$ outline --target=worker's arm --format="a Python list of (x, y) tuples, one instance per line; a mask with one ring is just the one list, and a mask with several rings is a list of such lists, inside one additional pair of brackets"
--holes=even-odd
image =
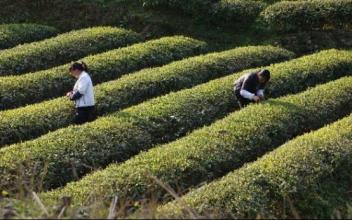
[(253, 100), (253, 99), (255, 95), (255, 94), (248, 92), (247, 90), (241, 89), (240, 94), (241, 96), (247, 99), (252, 100)]
[(265, 97), (264, 93), (264, 89), (260, 89), (259, 91), (258, 89), (257, 96), (258, 96), (262, 99), (266, 98)]
[(84, 78), (80, 79), (80, 80), (78, 84), (77, 90), (73, 91), (70, 97), (70, 99), (74, 101), (75, 100), (77, 100), (81, 98), (86, 92), (89, 86), (89, 80), (87, 78)]
[(74, 101), (81, 98), (83, 95), (78, 91), (74, 92), (73, 92), (70, 97), (70, 100)]

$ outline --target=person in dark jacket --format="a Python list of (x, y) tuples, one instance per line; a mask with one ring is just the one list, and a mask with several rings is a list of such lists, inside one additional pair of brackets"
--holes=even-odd
[(75, 102), (76, 112), (75, 119), (75, 123), (79, 125), (91, 121), (95, 119), (95, 106), (94, 89), (93, 84), (91, 78), (87, 72), (87, 65), (82, 62), (80, 63), (73, 63), (69, 69), (70, 74), (77, 79), (75, 84), (73, 90), (67, 93), (67, 97), (71, 100)]
[(246, 106), (251, 103), (256, 103), (261, 101), (265, 99), (264, 92), (265, 88), (270, 79), (270, 71), (266, 70), (260, 70), (255, 72), (246, 74), (244, 75), (235, 82), (235, 86), (234, 91), (240, 108), (244, 108)]

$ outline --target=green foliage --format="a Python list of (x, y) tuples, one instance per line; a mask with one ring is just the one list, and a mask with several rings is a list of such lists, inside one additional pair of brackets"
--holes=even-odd
[[(89, 66), (89, 72), (92, 77), (95, 84), (115, 79), (124, 74), (144, 68), (154, 66), (162, 65), (175, 60), (181, 59), (185, 57), (194, 55), (205, 51), (205, 43), (194, 39), (180, 36), (174, 37), (167, 37), (138, 44), (127, 47), (114, 50), (93, 56), (89, 56), (82, 59)], [(72, 88), (75, 80), (68, 74), (69, 65), (64, 65), (47, 70), (18, 76), (0, 77), (0, 95), (1, 93), (0, 109), (8, 109), (42, 101), (51, 98), (63, 95)]]
[(58, 32), (55, 28), (43, 25), (33, 24), (2, 24), (4, 25), (0, 25), (0, 49), (6, 49), (20, 44), (32, 42), (55, 36)]
[(281, 31), (295, 31), (319, 29), (338, 29), (346, 27), (351, 29), (352, 25), (352, 0), (311, 0), (307, 1), (283, 1), (270, 6), (261, 14), (262, 19), (274, 29)]
[(241, 26), (245, 26), (251, 24), (257, 17), (264, 8), (266, 4), (257, 1), (247, 0), (222, 0), (214, 6), (213, 10), (214, 20), (218, 20), (219, 23), (223, 23), (224, 21), (230, 24), (240, 24)]
[(191, 14), (197, 18), (201, 19), (203, 22), (208, 20), (214, 23), (223, 25), (228, 23), (232, 25), (238, 25), (243, 26), (252, 23), (259, 14), (263, 8), (264, 8), (265, 4), (261, 2), (250, 0), (141, 0), (145, 7), (158, 8), (169, 8), (180, 9), (184, 12)]
[(185, 12), (193, 14), (198, 13), (202, 13), (206, 12), (211, 9), (212, 5), (220, 1), (218, 0), (140, 0), (142, 3), (144, 7), (151, 8), (169, 8), (180, 9)]
[[(32, 178), (42, 172), (42, 168), (48, 166), (48, 173), (42, 174), (46, 188), (51, 188), (65, 183), (72, 180), (74, 176), (72, 169), (80, 176), (91, 170), (86, 165), (97, 167), (104, 166), (113, 161), (124, 161), (142, 150), (150, 147), (157, 143), (172, 140), (199, 126), (210, 123), (215, 119), (224, 115), (233, 108), (232, 89), (223, 89), (228, 87), (223, 87), (219, 90), (218, 84), (211, 84), (158, 98), (130, 108), (110, 116), (82, 126), (73, 126), (50, 133), (35, 140), (6, 147), (0, 150), (0, 171), (3, 167), (4, 184), (8, 184), (5, 180), (6, 173), (19, 164), (29, 164), (23, 167)], [(14, 164), (12, 159), (17, 153), (21, 154)], [(157, 82), (154, 89), (160, 89)], [(231, 99), (224, 100), (223, 95)], [(51, 179), (53, 174), (55, 178)], [(228, 83), (227, 81), (220, 84)], [(184, 68), (179, 66), (176, 68)]]
[[(87, 176), (78, 182), (69, 184), (64, 188), (50, 193), (43, 196), (54, 200), (63, 196), (72, 196), (76, 204), (86, 203), (90, 197), (98, 200), (117, 194), (121, 200), (125, 197), (127, 201), (153, 199), (164, 199), (167, 192), (152, 180), (149, 175), (155, 176), (173, 188), (183, 191), (190, 187), (224, 174), (240, 166), (297, 135), (321, 126), (341, 116), (351, 109), (351, 99), (348, 95), (351, 83), (347, 89), (347, 85), (352, 81), (345, 79), (347, 83), (337, 83), (291, 97), (274, 100), (264, 104), (255, 105), (234, 114), (210, 126), (199, 130), (179, 140), (153, 149), (146, 153), (142, 153), (120, 165), (112, 165), (106, 169)], [(271, 96), (279, 96), (289, 93), (295, 93), (306, 89), (311, 86), (340, 77), (351, 71), (352, 53), (342, 51), (330, 50), (268, 67), (274, 73), (270, 91)], [(233, 96), (231, 90), (233, 80), (241, 75), (236, 74), (200, 86), (190, 90), (177, 93), (179, 97), (185, 93), (191, 94), (204, 102), (213, 102), (212, 106), (203, 104), (203, 115), (198, 113), (194, 116), (200, 120), (218, 114), (225, 116), (229, 109), (226, 105), (231, 105), (230, 110), (233, 110)], [(165, 123), (164, 127), (160, 122), (159, 134), (169, 135), (167, 129), (177, 131), (172, 123)], [(177, 114), (193, 114), (191, 103), (187, 108)], [(215, 102), (207, 98), (215, 95), (221, 98)], [(176, 120), (185, 123), (189, 121), (175, 116)], [(331, 90), (325, 89), (334, 85), (342, 85)], [(196, 107), (202, 101), (193, 100)], [(158, 105), (152, 109), (158, 109)], [(212, 93), (207, 92), (211, 89)]]
[(141, 38), (137, 33), (119, 28), (107, 27), (96, 27), (74, 31), (59, 35), (56, 37), (41, 41), (22, 45), (9, 49), (1, 51), (0, 56), (0, 76), (9, 75), (15, 75), (22, 74), (26, 72), (35, 71), (48, 68), (74, 60), (90, 54), (102, 52), (114, 48), (125, 46), (142, 40)]
[[(293, 218), (298, 213), (306, 218), (332, 218), (336, 202), (325, 204), (319, 194), (318, 189), (324, 187), (326, 191), (332, 191), (326, 183), (330, 181), (337, 183), (346, 180), (351, 180), (352, 132), (352, 114), (350, 116), (317, 131), (299, 137), (287, 143), (256, 161), (241, 168), (231, 173), (220, 180), (204, 186), (183, 197), (182, 202), (193, 210), (204, 215), (215, 212), (218, 217), (245, 218), (254, 218), (259, 214), (263, 217), (278, 217)], [(328, 107), (334, 103), (342, 109), (345, 103), (351, 110), (351, 101), (349, 92), (352, 88), (352, 78), (349, 77), (327, 84), (296, 97), (288, 97), (281, 101), (293, 104), (294, 107), (287, 111), (277, 100), (262, 106), (261, 110), (275, 112), (282, 108), (287, 116), (292, 115), (293, 119), (288, 118), (282, 121), (288, 121), (296, 119), (292, 114), (302, 114), (293, 109), (300, 108), (309, 109), (308, 101), (313, 104), (312, 108), (317, 110), (314, 114), (321, 114), (317, 107), (323, 103), (327, 104), (323, 114), (332, 114), (335, 119), (337, 114)], [(164, 217), (186, 216), (182, 213), (182, 206), (174, 202), (159, 209), (159, 214)], [(304, 212), (300, 203), (303, 200), (320, 203), (325, 209), (310, 203), (310, 212)], [(255, 147), (249, 147), (253, 150), (267, 145), (259, 141)], [(257, 106), (244, 111), (248, 113), (252, 110), (258, 110)], [(265, 139), (264, 132), (257, 136), (262, 136), (261, 139)], [(340, 192), (340, 199), (345, 196)], [(296, 210), (293, 214), (292, 206)], [(280, 118), (284, 117), (281, 112)], [(316, 116), (315, 120), (320, 119)], [(307, 115), (311, 113), (310, 109)], [(235, 147), (240, 150), (239, 146)]]
[(34, 0), (30, 1), (16, 0), (2, 0), (0, 3), (0, 23), (9, 23), (26, 22), (46, 24), (56, 27), (62, 31), (66, 31), (75, 30), (88, 27), (111, 25), (119, 27), (126, 27), (126, 23), (131, 21), (134, 25), (128, 25), (128, 27), (136, 31), (138, 21), (136, 23), (134, 19), (130, 19), (127, 17), (135, 15), (134, 11), (141, 11), (142, 7), (137, 0)]
[[(35, 140), (7, 147), (0, 150), (0, 172), (4, 178), (4, 188), (11, 186), (12, 179), (21, 178), (27, 179), (13, 172), (20, 163), (25, 174), (35, 179), (43, 178), (44, 188), (52, 188), (65, 183), (74, 179), (75, 172), (79, 176), (91, 171), (92, 167), (100, 167), (115, 161), (123, 161), (138, 153), (142, 150), (148, 149), (159, 143), (164, 143), (179, 138), (195, 128), (208, 124), (234, 110), (233, 81), (244, 73), (239, 73), (189, 89), (163, 96), (100, 119), (92, 123), (78, 127), (74, 126), (51, 133)], [(311, 86), (334, 79), (345, 74), (351, 70), (351, 52), (331, 50), (305, 57), (285, 63), (272, 66), (270, 69), (273, 73), (273, 81), (269, 95), (278, 96), (301, 91)]]
[[(123, 77), (117, 80), (102, 84), (95, 87), (97, 114), (102, 115), (122, 109), (141, 102), (147, 99), (173, 91), (191, 87), (218, 77), (251, 67), (256, 66), (264, 65), (292, 58), (294, 56), (292, 53), (282, 49), (270, 46), (260, 46), (258, 47), (243, 47), (223, 52), (199, 56), (175, 62), (159, 68), (145, 69)], [(65, 98), (59, 98), (57, 99), (8, 111), (4, 111), (0, 113), (0, 146), (34, 138), (53, 130), (67, 126), (73, 122), (72, 103)], [(181, 42), (174, 41), (175, 46), (178, 45), (182, 50), (175, 52), (174, 56), (166, 56), (165, 53), (161, 53), (162, 50), (169, 50), (165, 45), (152, 49), (159, 52), (153, 55), (153, 59), (159, 58), (157, 62), (164, 62), (197, 53), (203, 51), (203, 43), (188, 39), (182, 46)], [(121, 66), (123, 66), (119, 60), (122, 54), (126, 54), (126, 52), (118, 53), (114, 55), (110, 52), (104, 57), (112, 57), (116, 60), (117, 70), (105, 68), (99, 62), (97, 73), (107, 77), (108, 73), (104, 72), (111, 72), (116, 75), (117, 71), (122, 70)], [(137, 62), (143, 62), (143, 65), (154, 63), (147, 62), (144, 57)], [(47, 78), (44, 79), (43, 86), (48, 82)], [(139, 57), (143, 52), (137, 51)], [(132, 59), (130, 54), (126, 60)], [(94, 62), (88, 62), (93, 66)], [(146, 44), (142, 47), (146, 49)], [(165, 40), (168, 42), (172, 39)], [(166, 44), (170, 47), (169, 43)]]

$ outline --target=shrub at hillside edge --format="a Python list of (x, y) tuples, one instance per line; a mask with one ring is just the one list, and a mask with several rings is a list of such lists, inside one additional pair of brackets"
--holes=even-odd
[(310, 1), (283, 1), (270, 6), (263, 11), (261, 15), (262, 19), (274, 29), (281, 31), (296, 31), (320, 29), (339, 29), (343, 28), (348, 29), (352, 29), (352, 0), (312, 0)]

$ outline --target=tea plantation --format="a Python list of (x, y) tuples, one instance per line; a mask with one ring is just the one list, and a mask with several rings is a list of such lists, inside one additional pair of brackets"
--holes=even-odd
[[(69, 0), (35, 1), (5, 0), (0, 5), (0, 218), (80, 218), (189, 219), (250, 218), (352, 218), (352, 0), (96, 0)], [(73, 87), (76, 80), (68, 72), (72, 63), (82, 61), (86, 64), (94, 85), (96, 119), (81, 125), (75, 124), (75, 104), (65, 96)], [(243, 75), (265, 68), (271, 72), (271, 79), (265, 91), (266, 100), (240, 108), (234, 92), (234, 82)]]

